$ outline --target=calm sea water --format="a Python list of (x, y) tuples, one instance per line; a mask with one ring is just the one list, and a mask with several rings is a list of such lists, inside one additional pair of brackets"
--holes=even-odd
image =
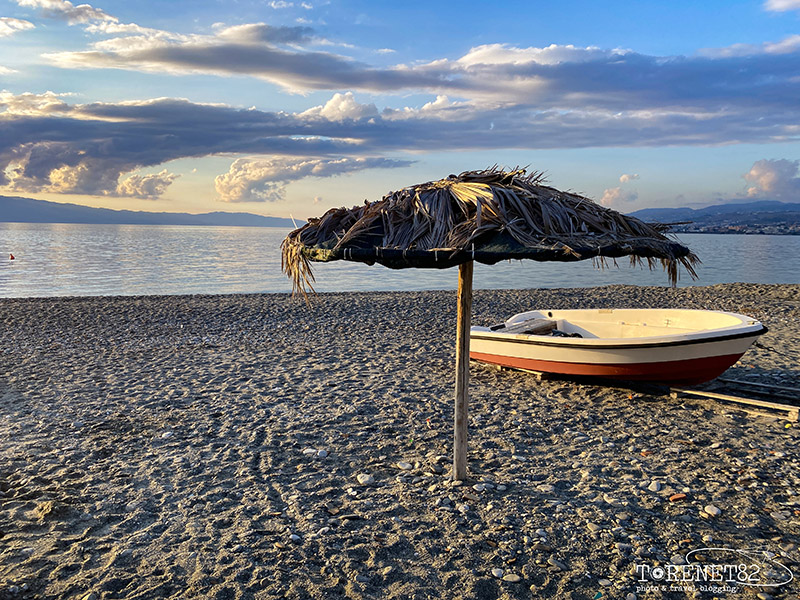
[[(290, 229), (274, 228), (0, 223), (0, 297), (290, 292), (291, 287), (280, 266), (280, 243)], [(706, 285), (730, 282), (775, 283), (800, 283), (800, 236), (788, 236), (685, 234), (679, 238), (702, 258), (698, 283), (684, 275), (678, 285)], [(503, 262), (493, 266), (476, 264), (474, 284), (478, 289), (588, 287), (610, 284), (669, 285), (665, 272), (630, 267), (624, 258), (617, 269), (595, 270), (589, 261), (574, 263)], [(457, 270), (411, 269), (397, 270), (342, 261), (316, 265), (317, 291), (348, 291), (456, 289)]]

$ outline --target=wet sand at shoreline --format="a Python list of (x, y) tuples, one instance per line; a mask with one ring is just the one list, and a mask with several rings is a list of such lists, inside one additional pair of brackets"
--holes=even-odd
[[(560, 380), (538, 382), (529, 374), (471, 365), (470, 480), (459, 486), (450, 482), (455, 311), (455, 292), (320, 294), (311, 308), (285, 295), (99, 297), (0, 300), (0, 598), (408, 598), (558, 598), (695, 597), (692, 591), (645, 591), (635, 568), (678, 564), (689, 550), (719, 546), (764, 550), (800, 578), (800, 428), (779, 417), (748, 416), (734, 406)], [(727, 284), (679, 289), (624, 286), (562, 290), (475, 291), (473, 325), (487, 325), (532, 308), (675, 307), (727, 310), (755, 316), (771, 330), (726, 375), (769, 384), (800, 387), (800, 285)], [(796, 596), (797, 582), (773, 589), (740, 587), (739, 598)]]

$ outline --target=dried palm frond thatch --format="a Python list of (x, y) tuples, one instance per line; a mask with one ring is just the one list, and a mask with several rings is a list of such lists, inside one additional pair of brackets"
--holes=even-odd
[(348, 209), (332, 209), (289, 234), (282, 244), (282, 267), (293, 282), (294, 291), (305, 294), (314, 282), (310, 261), (352, 260), (372, 264), (377, 262), (392, 268), (446, 268), (472, 260), (490, 264), (506, 259), (531, 259), (541, 261), (569, 261), (612, 258), (630, 256), (632, 264), (640, 264), (644, 258), (651, 269), (660, 261), (674, 286), (681, 264), (692, 277), (696, 277), (693, 267), (699, 260), (689, 249), (665, 236), (668, 226), (648, 224), (597, 204), (590, 199), (544, 185), (541, 173), (526, 174), (524, 169), (505, 171), (495, 167), (480, 171), (472, 171), (403, 189), (389, 194), (379, 201)]

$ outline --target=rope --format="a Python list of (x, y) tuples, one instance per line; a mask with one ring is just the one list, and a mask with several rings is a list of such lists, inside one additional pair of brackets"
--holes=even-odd
[(783, 355), (783, 352), (774, 348), (774, 347), (763, 344), (759, 341), (754, 342), (754, 346), (765, 350), (773, 352), (777, 354)]

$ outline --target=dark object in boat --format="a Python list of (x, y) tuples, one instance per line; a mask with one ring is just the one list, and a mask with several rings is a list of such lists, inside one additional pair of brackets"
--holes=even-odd
[(580, 338), (584, 338), (581, 334), (577, 332), (571, 333), (564, 332), (557, 329), (555, 329), (550, 332), (551, 336), (557, 337)]

